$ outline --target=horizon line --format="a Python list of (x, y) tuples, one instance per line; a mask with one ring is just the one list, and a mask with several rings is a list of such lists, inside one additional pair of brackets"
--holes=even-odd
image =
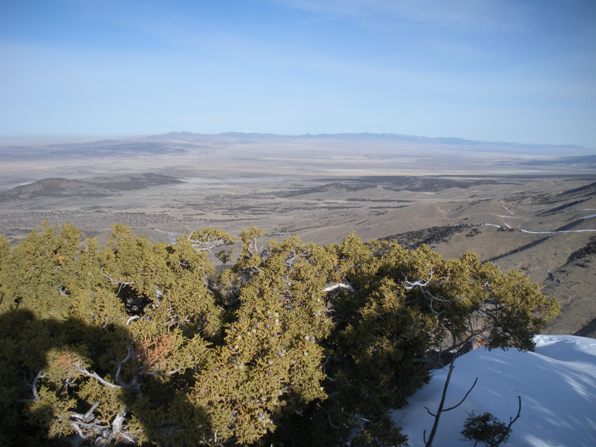
[(155, 138), (179, 135), (210, 136), (252, 136), (298, 138), (303, 137), (330, 137), (353, 136), (388, 137), (395, 137), (428, 140), (445, 143), (510, 145), (544, 147), (568, 147), (589, 150), (596, 150), (596, 145), (592, 147), (573, 143), (553, 143), (521, 142), (501, 140), (487, 140), (466, 138), (454, 136), (428, 136), (394, 132), (353, 131), (349, 132), (316, 132), (294, 133), (284, 133), (249, 131), (242, 131), (202, 132), (183, 130), (173, 130), (161, 133), (131, 133), (67, 134), (18, 134), (12, 135), (0, 134), (0, 145), (20, 144), (37, 142), (37, 144), (52, 144), (74, 142), (85, 142), (108, 141), (112, 139), (132, 139)]

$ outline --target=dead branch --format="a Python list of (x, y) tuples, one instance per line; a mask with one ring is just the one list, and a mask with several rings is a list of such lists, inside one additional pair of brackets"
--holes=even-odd
[(118, 286), (118, 289), (116, 293), (119, 296), (121, 292), (124, 287), (128, 287), (134, 285), (134, 282), (130, 281), (115, 280), (111, 275), (105, 272), (102, 267), (101, 271), (102, 275), (108, 279), (112, 285), (117, 286)]
[(36, 401), (40, 399), (40, 397), (38, 391), (38, 384), (39, 380), (43, 377), (43, 370), (40, 370), (36, 375), (31, 385), (33, 397), (33, 400)]
[(199, 252), (208, 252), (212, 253), (214, 249), (224, 245), (228, 245), (230, 243), (226, 239), (217, 237), (213, 237), (206, 235), (202, 237), (197, 239), (193, 239), (191, 234), (188, 235), (188, 240), (194, 249)]
[[(83, 432), (77, 423), (71, 421), (70, 425), (72, 426), (77, 433), (80, 439), (81, 440), (85, 440), (86, 438)], [(73, 445), (80, 445), (80, 442), (75, 442), (77, 443), (73, 443)]]
[(103, 424), (97, 420), (93, 413), (97, 408), (100, 402), (95, 402), (93, 406), (84, 414), (70, 414), (69, 417), (71, 419), (70, 424), (78, 435), (78, 439), (73, 440), (72, 445), (79, 445), (83, 442), (88, 441), (92, 441), (97, 445), (108, 445), (125, 443), (130, 444), (135, 444), (134, 436), (130, 433), (123, 430), (123, 426), (125, 419), (125, 414), (119, 413), (113, 419), (111, 425)]
[(460, 401), (456, 404), (447, 408), (445, 408), (441, 411), (445, 412), (450, 411), (460, 406), (465, 400), (474, 388), (476, 385), (478, 381), (478, 377), (476, 377), (472, 385), (468, 390)]
[(250, 250), (252, 254), (257, 253), (261, 251), (258, 246), (257, 244), (257, 240), (255, 237), (251, 242), (249, 250)]
[(126, 324), (127, 325), (128, 325), (133, 321), (138, 320), (136, 319), (140, 319), (140, 316), (136, 315), (134, 316), (132, 316), (127, 319)]
[(96, 410), (100, 403), (99, 401), (96, 401), (88, 411), (84, 414), (75, 413), (68, 415), (72, 418), (74, 418), (80, 420), (84, 422), (89, 422), (93, 420), (93, 412)]
[(521, 415), (521, 406), (522, 408), (521, 400), (521, 396), (519, 395), (517, 396), (518, 400), (518, 410), (516, 416), (513, 418), (510, 417), (510, 421), (508, 425), (508, 429), (509, 428), (518, 420)]
[(506, 437), (510, 434), (512, 425), (520, 418), (521, 414), (521, 396), (519, 395), (517, 396), (518, 400), (518, 408), (517, 413), (515, 417), (511, 417), (509, 418), (509, 422), (506, 429), (496, 441), (495, 447), (498, 447), (504, 441)]
[(122, 430), (122, 428), (125, 418), (125, 414), (118, 413), (112, 422), (112, 432), (114, 433), (115, 437), (118, 442), (123, 442), (133, 444), (135, 443), (135, 441), (131, 434)]
[(110, 388), (116, 389), (120, 389), (123, 387), (122, 386), (112, 383), (104, 379), (95, 372), (89, 370), (83, 367), (79, 364), (78, 363), (75, 367), (77, 371), (78, 371), (84, 375), (93, 378), (102, 384)]
[(330, 284), (326, 286), (323, 290), (323, 292), (330, 292), (339, 288), (347, 290), (350, 292), (354, 292), (354, 288), (351, 285), (347, 283), (340, 282), (338, 283)]
[(429, 278), (426, 281), (418, 280), (411, 282), (406, 278), (404, 280), (404, 286), (406, 290), (410, 290), (416, 287), (425, 288), (423, 287), (429, 286), (428, 285), (432, 279), (433, 275), (433, 271), (431, 270)]
[(445, 407), (446, 396), (448, 388), (455, 365), (456, 356), (454, 356), (450, 363), (446, 380), (444, 384), (438, 408), (435, 413), (431, 412), (426, 406), (425, 408), (430, 415), (434, 417), (433, 425), (428, 440), (426, 437), (426, 429), (423, 433), (423, 439), (426, 447), (431, 447), (438, 428), (441, 416), (445, 412), (450, 411), (460, 406), (466, 399), (477, 384), (478, 379), (477, 377), (472, 385), (465, 394), (463, 398), (456, 404), (449, 407)]
[(132, 357), (133, 352), (132, 346), (129, 345), (127, 349), (128, 349), (127, 355), (119, 362), (118, 363), (116, 372), (115, 377), (116, 382), (122, 386), (125, 386), (122, 382), (120, 377), (122, 368), (124, 364), (128, 362)]

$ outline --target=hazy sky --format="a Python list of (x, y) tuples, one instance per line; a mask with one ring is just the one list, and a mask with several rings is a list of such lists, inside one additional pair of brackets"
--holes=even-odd
[(208, 133), (230, 131), (286, 133), (353, 132), (389, 132), (430, 136), (453, 136), (476, 139), (544, 143), (572, 143), (596, 147), (596, 0), (216, 0), (208, 1), (0, 0), (0, 135), (92, 135), (141, 134), (185, 130)]

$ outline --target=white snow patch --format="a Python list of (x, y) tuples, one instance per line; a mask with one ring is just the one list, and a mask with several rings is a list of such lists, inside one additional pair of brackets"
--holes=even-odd
[[(522, 397), (521, 417), (512, 427), (512, 434), (506, 446), (525, 447), (596, 447), (596, 340), (582, 337), (541, 335), (535, 338), (536, 352), (522, 352), (516, 349), (491, 351), (479, 349), (462, 356), (456, 362), (447, 396), (446, 407), (460, 400), (478, 376), (478, 383), (465, 402), (458, 408), (442, 415), (434, 446), (469, 447), (474, 444), (462, 437), (461, 431), (468, 412), (474, 410), (477, 415), (488, 410), (506, 424), (517, 412), (517, 395)], [(411, 447), (424, 446), (422, 438), (424, 430), (430, 431), (434, 419), (423, 409), (427, 405), (432, 412), (436, 410), (447, 372), (446, 368), (435, 372), (430, 383), (413, 395), (407, 407), (393, 412), (394, 420), (408, 436)]]

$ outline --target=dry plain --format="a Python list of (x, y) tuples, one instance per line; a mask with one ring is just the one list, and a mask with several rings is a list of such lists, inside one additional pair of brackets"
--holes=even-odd
[(0, 146), (0, 232), (15, 242), (46, 219), (50, 224), (72, 223), (88, 234), (104, 239), (113, 223), (125, 223), (153, 239), (170, 240), (183, 233), (206, 226), (223, 228), (237, 234), (243, 227), (260, 226), (274, 239), (296, 234), (305, 240), (323, 243), (337, 242), (353, 230), (365, 239), (392, 238), (411, 248), (426, 243), (447, 257), (456, 257), (468, 250), (476, 251), (483, 260), (493, 262), (504, 269), (521, 269), (544, 286), (545, 291), (559, 299), (563, 314), (547, 328), (551, 332), (596, 336), (596, 158), (592, 152), (576, 147), (518, 145), (386, 135), (310, 135), (289, 137), (252, 134), (203, 135), (176, 133), (157, 136), (95, 141), (7, 142)]

